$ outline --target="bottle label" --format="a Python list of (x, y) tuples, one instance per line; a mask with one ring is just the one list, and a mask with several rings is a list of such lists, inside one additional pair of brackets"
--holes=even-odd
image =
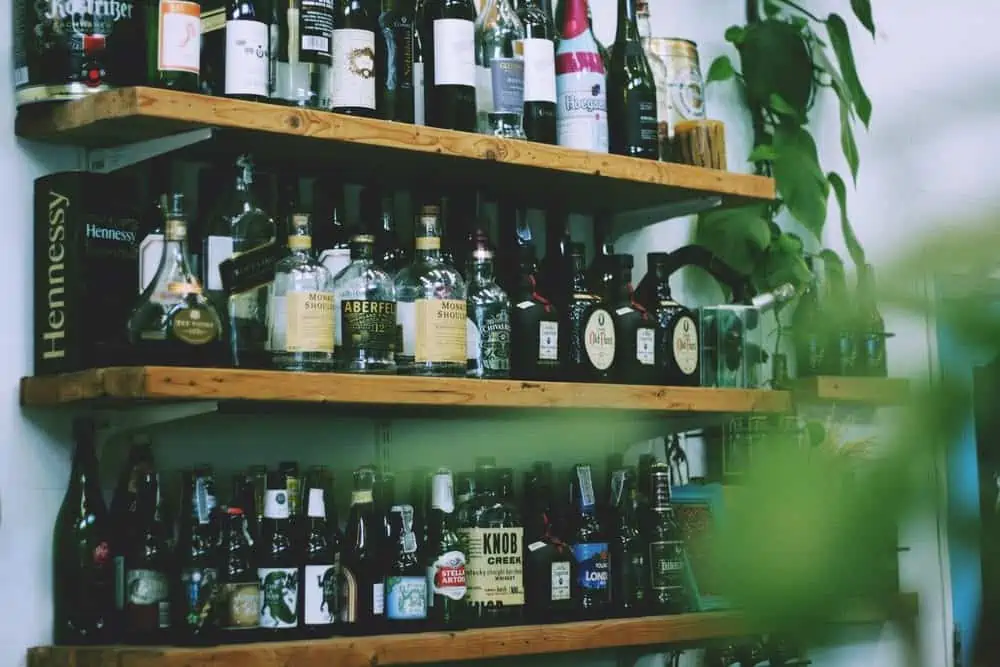
[(230, 95), (252, 95), (267, 96), (269, 83), (269, 28), (265, 23), (251, 20), (229, 20), (226, 24), (225, 69), (225, 94)]
[(542, 361), (558, 361), (558, 323), (550, 321), (541, 321), (539, 324), (539, 342), (538, 359)]
[(450, 85), (474, 87), (476, 83), (475, 40), (475, 30), (473, 21), (449, 18), (433, 20), (434, 76), (434, 86)]
[(370, 350), (388, 353), (395, 350), (396, 338), (396, 302), (386, 301), (346, 299), (341, 302), (341, 327), (344, 351), (349, 355), (360, 350)]
[(223, 261), (219, 266), (220, 276), (222, 280), (223, 289), (232, 296), (246, 292), (252, 292), (251, 297), (256, 302), (256, 290), (270, 284), (274, 278), (276, 264), (287, 255), (287, 250), (276, 243), (267, 243), (252, 250), (240, 253)]
[(382, 84), (386, 102), (385, 119), (408, 122), (413, 120), (411, 105), (413, 90), (413, 24), (410, 16), (393, 11), (382, 12), (379, 18), (382, 42), (385, 46), (385, 59), (382, 65), (384, 73)]
[(414, 97), (414, 123), (421, 126), (426, 124), (425, 115), (425, 83), (424, 62), (413, 62), (412, 66), (412, 70)]
[(146, 569), (129, 569), (126, 575), (126, 616), (128, 625), (132, 630), (147, 631), (170, 627), (169, 586), (165, 573)]
[(626, 125), (628, 133), (626, 140), (629, 146), (641, 148), (644, 153), (653, 157), (658, 157), (658, 131), (655, 98), (655, 91), (650, 91), (648, 96), (645, 91), (636, 91), (628, 94), (626, 101)]
[(510, 322), (508, 308), (504, 305), (474, 305), (471, 312), (468, 326), (467, 347), (471, 359), (479, 363), (484, 371), (500, 373), (510, 371)]
[(177, 71), (198, 74), (200, 70), (201, 42), (201, 12), (199, 3), (182, 0), (160, 0), (158, 5), (159, 11), (158, 34), (158, 59), (157, 66), (160, 71)]
[(221, 291), (223, 287), (221, 275), (219, 269), (220, 264), (227, 259), (231, 258), (233, 254), (233, 240), (231, 236), (224, 236), (212, 235), (207, 237), (205, 250), (207, 271), (206, 288), (211, 291)]
[(333, 29), (333, 0), (301, 0), (301, 8), (298, 19), (300, 42), (299, 61), (329, 65), (331, 61), (331, 37)]
[(524, 66), (524, 102), (556, 102), (555, 55), (555, 46), (551, 40), (536, 38), (522, 39)]
[(415, 305), (415, 347), (414, 354), (416, 363), (439, 362), (466, 363), (466, 304), (465, 300), (449, 299), (419, 299)]
[(551, 562), (551, 601), (558, 601), (569, 600), (571, 597), (571, 586), (570, 581), (571, 575), (570, 562)]
[(607, 590), (609, 582), (609, 556), (607, 543), (584, 543), (571, 546), (578, 564), (577, 571), (577, 583), (580, 588), (590, 590)]
[(266, 628), (293, 628), (298, 626), (298, 618), (297, 614), (299, 589), (297, 568), (258, 568), (258, 576), (260, 588), (260, 626)]
[(277, 489), (267, 489), (264, 493), (264, 517), (271, 519), (287, 519), (290, 515), (290, 506), (288, 494), (287, 490)]
[(336, 108), (352, 108), (375, 109), (375, 35), (372, 31), (353, 29), (338, 29), (333, 31), (332, 41), (331, 90), (331, 107)]
[(203, 627), (206, 623), (208, 613), (215, 602), (218, 573), (215, 568), (184, 568), (181, 572), (180, 580), (183, 597), (183, 621), (186, 627), (190, 629)]
[(653, 365), (655, 362), (655, 329), (651, 328), (641, 327), (637, 329), (636, 340), (636, 360), (642, 365)]
[(354, 623), (358, 622), (360, 601), (359, 596), (359, 583), (356, 575), (352, 569), (345, 566), (341, 566), (339, 576), (339, 604), (340, 602), (339, 614), (341, 622), (346, 623)]
[(391, 576), (386, 578), (385, 587), (385, 614), (388, 619), (397, 620), (416, 620), (425, 619), (427, 615), (427, 581), (425, 577), (402, 576)]
[(649, 543), (650, 557), (649, 561), (651, 588), (657, 591), (683, 590), (683, 545), (681, 541), (659, 541)]
[(377, 583), (373, 584), (372, 593), (372, 597), (373, 603), (372, 607), (374, 615), (383, 615), (384, 611), (384, 604), (385, 600), (384, 593), (384, 585), (381, 581)]
[(333, 623), (338, 615), (338, 568), (336, 563), (327, 565), (305, 565), (303, 586), (304, 592), (304, 603), (303, 624), (308, 625), (328, 625)]
[(397, 302), (397, 318), (398, 352), (400, 355), (412, 358), (414, 356), (416, 347), (416, 304), (412, 302)]
[(595, 309), (588, 318), (584, 330), (584, 348), (588, 359), (595, 368), (602, 371), (607, 370), (614, 363), (615, 353), (615, 331), (612, 316), (606, 309)]
[(560, 42), (556, 60), (557, 120), (557, 139), (560, 146), (598, 152), (608, 152), (607, 96), (604, 63), (588, 30), (580, 35)]
[(313, 291), (305, 292), (289, 292), (285, 297), (286, 326), (285, 335), (285, 352), (318, 352), (333, 353), (334, 346), (333, 294)]
[(196, 305), (178, 310), (171, 320), (173, 336), (183, 343), (196, 346), (210, 343), (216, 340), (220, 334), (220, 327), (216, 318), (208, 307)]
[(466, 573), (466, 555), (459, 551), (449, 551), (439, 556), (428, 569), (428, 581), (430, 585), (430, 597), (440, 595), (458, 601), (465, 597), (467, 592)]
[(231, 583), (225, 584), (222, 588), (223, 597), (221, 627), (228, 630), (234, 630), (251, 629), (259, 627), (260, 611), (260, 590), (258, 582)]
[[(706, 118), (703, 91), (703, 82), (698, 63), (690, 57), (672, 58), (669, 78), (667, 82), (669, 107), (672, 116), (679, 120), (697, 120)], [(670, 118), (672, 124), (676, 125), (674, 118)]]
[(691, 375), (695, 373), (698, 367), (699, 353), (699, 343), (697, 329), (693, 319), (685, 315), (678, 319), (673, 334), (673, 354), (679, 370), (686, 375)]
[(524, 61), (520, 58), (494, 58), (490, 61), (490, 74), (491, 78), (494, 110), (497, 113), (522, 115), (523, 111), (524, 97)]
[(511, 528), (466, 528), (459, 531), (468, 546), (468, 553), (466, 571), (467, 599), (470, 603), (488, 606), (519, 606), (524, 604), (522, 547), (523, 541), (523, 527)]

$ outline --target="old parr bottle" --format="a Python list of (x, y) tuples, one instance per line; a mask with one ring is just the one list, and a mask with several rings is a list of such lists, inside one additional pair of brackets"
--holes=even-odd
[(525, 589), (525, 615), (530, 621), (539, 623), (571, 620), (574, 610), (572, 583), (576, 570), (576, 562), (569, 545), (557, 536), (553, 519), (551, 464), (535, 464), (532, 470), (525, 474), (525, 505), (524, 516), (525, 530), (524, 567)]
[(647, 548), (640, 530), (638, 494), (636, 486), (636, 474), (634, 469), (626, 468), (613, 471), (611, 479), (612, 506), (614, 510), (615, 527), (611, 540), (610, 555), (611, 577), (611, 594), (613, 613), (624, 616), (642, 615), (645, 610), (649, 574)]
[(140, 480), (137, 489), (137, 524), (125, 554), (126, 584), (124, 639), (127, 643), (144, 644), (162, 644), (171, 642), (170, 578), (175, 574), (168, 541), (168, 529), (162, 515), (161, 493), (159, 476), (154, 472), (146, 472)]
[(382, 574), (378, 557), (376, 534), (383, 525), (375, 517), (373, 498), (374, 469), (366, 465), (353, 473), (353, 487), (350, 509), (345, 531), (345, 537), (341, 560), (340, 581), (340, 612), (341, 630), (347, 634), (365, 634), (372, 631), (374, 620), (374, 594), (376, 581), (381, 594)]
[[(567, 340), (567, 379), (571, 381), (592, 381), (604, 379), (608, 374), (610, 363), (605, 363), (604, 355), (610, 354), (613, 361), (614, 333), (606, 325), (611, 321), (609, 311), (600, 307), (600, 298), (589, 289), (586, 278), (585, 246), (581, 243), (571, 243), (570, 248), (572, 271), (566, 308), (561, 318), (562, 329)], [(592, 341), (588, 339), (588, 325), (591, 321), (591, 316), (597, 308), (601, 310), (602, 318), (595, 319), (590, 331), (596, 334), (601, 333), (609, 338), (595, 337)], [(591, 348), (596, 364), (588, 350), (588, 345)]]
[(631, 283), (632, 256), (623, 254), (610, 255), (611, 277), (607, 287), (605, 300), (613, 319), (615, 350), (611, 375), (614, 381), (627, 384), (656, 383), (656, 324), (650, 314), (635, 298)]
[(260, 596), (260, 586), (255, 565), (254, 549), (244, 508), (231, 504), (227, 509), (223, 523), (219, 610), (219, 625), (221, 637), (227, 642), (251, 641), (259, 636), (253, 631), (259, 628)]
[(511, 322), (511, 376), (518, 379), (539, 380), (559, 380), (562, 372), (561, 360), (559, 354), (559, 317), (555, 307), (547, 296), (539, 293), (534, 246), (529, 243), (518, 247), (519, 254), (520, 276), (517, 287), (512, 293)]
[(475, 30), (476, 10), (472, 0), (426, 0), (424, 10), (426, 17), (426, 39), (420, 41), (425, 65), (425, 110), (426, 124), (435, 127), (471, 132), (476, 131), (476, 77)]
[(101, 491), (95, 447), (94, 424), (89, 421), (78, 421), (73, 425), (76, 443), (68, 489), (58, 513), (53, 534), (53, 577), (54, 633), (56, 645), (108, 643), (113, 641), (116, 593), (115, 568), (111, 552), (112, 532)]
[(427, 614), (427, 583), (426, 573), (420, 562), (417, 537), (414, 528), (414, 510), (410, 504), (394, 505), (390, 512), (390, 522), (392, 535), (396, 540), (392, 561), (387, 570), (384, 580), (385, 608), (385, 628), (390, 632), (406, 632), (424, 630)]
[(610, 68), (608, 74), (608, 120), (610, 153), (655, 160), (659, 158), (659, 146), (657, 132), (657, 93), (652, 71), (646, 57), (637, 27), (636, 10), (636, 0), (618, 0), (618, 14), (616, 38), (611, 53)]
[(688, 610), (689, 600), (685, 584), (685, 560), (683, 539), (680, 527), (676, 520), (671, 502), (670, 478), (671, 472), (667, 464), (657, 462), (651, 466), (649, 474), (650, 500), (647, 539), (649, 552), (650, 594), (648, 609), (650, 614), (667, 614), (682, 613)]
[(464, 610), (466, 591), (466, 551), (454, 527), (455, 508), (452, 472), (446, 469), (439, 469), (431, 479), (431, 508), (428, 516), (425, 555), (428, 596), (428, 608), (427, 613), (430, 629), (455, 629), (463, 626), (465, 621)]
[(180, 580), (180, 592), (176, 611), (177, 617), (177, 635), (180, 641), (186, 643), (203, 643), (215, 641), (220, 612), (217, 608), (219, 583), (218, 519), (215, 515), (216, 502), (213, 477), (210, 469), (203, 468), (184, 473), (181, 520), (177, 552)]
[(303, 562), (301, 573), (302, 592), (300, 596), (302, 634), (308, 637), (327, 637), (333, 634), (335, 622), (339, 615), (339, 594), (338, 589), (339, 567), (339, 540), (335, 539), (337, 527), (328, 523), (326, 516), (326, 490), (323, 477), (314, 471), (307, 478), (307, 501), (303, 547)]
[(571, 492), (575, 513), (570, 541), (577, 566), (573, 595), (578, 618), (595, 618), (607, 613), (610, 601), (610, 579), (611, 569), (607, 536), (598, 515), (591, 469), (589, 465), (576, 465), (571, 483)]
[(258, 577), (260, 585), (260, 624), (262, 631), (268, 639), (293, 638), (299, 629), (299, 561), (290, 514), (290, 503), (284, 475), (273, 472), (268, 474), (267, 488), (264, 500), (264, 521), (261, 542), (258, 548)]
[(667, 253), (647, 253), (648, 272), (637, 291), (637, 297), (652, 315), (656, 325), (655, 342), (655, 358), (657, 371), (654, 376), (648, 378), (652, 383), (675, 386), (697, 386), (700, 382), (699, 366), (700, 340), (695, 314), (672, 298), (669, 281), (670, 271)]

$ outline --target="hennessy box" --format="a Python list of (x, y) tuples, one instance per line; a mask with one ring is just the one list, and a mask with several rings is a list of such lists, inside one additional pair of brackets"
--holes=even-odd
[(128, 363), (127, 321), (136, 301), (138, 232), (136, 185), (129, 177), (81, 172), (61, 172), (36, 179), (34, 191), (34, 374), (39, 375), (74, 371), (86, 368)]

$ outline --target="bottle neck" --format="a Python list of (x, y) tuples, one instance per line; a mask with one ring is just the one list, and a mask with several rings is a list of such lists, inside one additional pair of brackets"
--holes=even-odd
[(651, 23), (649, 11), (648, 0), (635, 0), (636, 6), (636, 21), (639, 38), (644, 41), (650, 39), (652, 35), (651, 27)]
[(636, 0), (618, 0), (618, 20), (616, 32), (616, 43), (638, 42), (640, 37), (637, 25), (636, 8)]
[(475, 258), (469, 262), (467, 272), (471, 278), (471, 282), (484, 283), (492, 283), (495, 279), (495, 268), (492, 258)]
[(655, 297), (658, 302), (669, 301), (673, 300), (669, 281), (670, 275), (664, 267), (655, 264), (652, 270), (655, 277)]
[(566, 7), (564, 15), (563, 24), (560, 28), (564, 39), (570, 39), (578, 36), (589, 30), (589, 25), (587, 13), (587, 0), (562, 0), (566, 3)]

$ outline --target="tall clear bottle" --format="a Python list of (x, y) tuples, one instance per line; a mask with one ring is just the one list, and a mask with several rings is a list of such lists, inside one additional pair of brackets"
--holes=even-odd
[(466, 274), (469, 279), (469, 286), (467, 302), (468, 326), (467, 355), (467, 375), (471, 377), (490, 378), (507, 378), (510, 373), (510, 304), (507, 295), (496, 282), (493, 261), (494, 255), (485, 233), (480, 230), (474, 234), (474, 245)]
[(557, 131), (557, 142), (561, 146), (602, 153), (608, 152), (607, 88), (606, 67), (597, 41), (592, 32), (588, 18), (587, 0), (564, 0), (563, 20), (560, 26), (561, 38), (556, 51)]
[(295, 106), (327, 109), (330, 104), (329, 77), (333, 23), (334, 0), (275, 0), (276, 22), (272, 32), (273, 40), (271, 48), (274, 59), (274, 81), (272, 99)]
[(328, 271), (312, 257), (309, 218), (307, 214), (297, 213), (292, 215), (288, 244), (290, 254), (277, 264), (270, 302), (270, 347), (274, 367), (289, 370), (331, 370), (334, 366), (334, 282)]
[(517, 7), (518, 15), (525, 29), (525, 38), (522, 45), (524, 66), (524, 99), (523, 122), (524, 133), (529, 140), (547, 144), (556, 144), (556, 134), (555, 31), (550, 3), (546, 0), (519, 0)]
[(343, 0), (336, 3), (332, 39), (332, 64), (330, 70), (330, 80), (331, 110), (340, 113), (370, 117), (375, 116), (376, 104), (376, 61), (375, 50), (376, 34), (379, 30), (376, 7), (370, 9), (367, 0)]
[(253, 101), (264, 101), (269, 97), (270, 80), (271, 28), (268, 7), (260, 0), (228, 0), (225, 30), (225, 72), (224, 94), (228, 97)]
[(652, 71), (645, 54), (638, 30), (636, 12), (636, 0), (618, 0), (618, 14), (616, 38), (611, 53), (611, 62), (608, 74), (608, 108), (609, 146), (612, 153), (629, 156), (656, 160), (659, 156), (657, 129), (657, 93)]
[(461, 275), (441, 257), (440, 209), (436, 206), (424, 206), (415, 227), (415, 257), (413, 263), (398, 274), (395, 280), (398, 320), (402, 330), (402, 348), (396, 359), (399, 372), (426, 375), (465, 375), (467, 362), (466, 285)]
[(525, 29), (509, 0), (488, 0), (476, 23), (476, 54), (477, 76), (476, 98), (477, 106), (477, 128), (480, 133), (517, 139), (526, 138), (523, 129), (525, 60), (522, 55)]

